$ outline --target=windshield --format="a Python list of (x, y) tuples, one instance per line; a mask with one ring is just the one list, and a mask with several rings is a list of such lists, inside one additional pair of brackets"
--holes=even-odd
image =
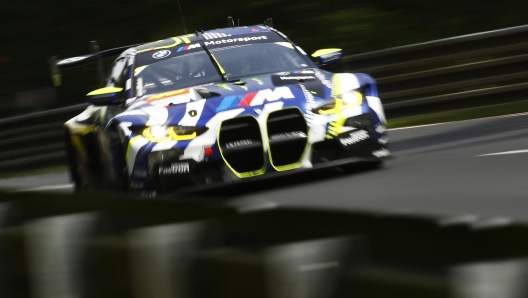
[(226, 73), (227, 77), (231, 80), (245, 76), (249, 76), (266, 73), (270, 73), (288, 71), (308, 67), (307, 62), (303, 56), (296, 51), (291, 43), (283, 42), (269, 43), (250, 44), (220, 48), (215, 49), (211, 49), (211, 53), (215, 56)]
[(151, 94), (170, 91), (192, 86), (202, 85), (209, 83), (222, 81), (221, 76), (215, 68), (206, 52), (201, 51), (164, 60), (148, 65), (140, 67), (135, 70), (136, 86), (136, 94), (141, 95)]
[[(135, 73), (136, 92), (138, 96), (163, 92), (212, 83), (222, 82), (221, 76), (206, 52), (202, 49), (195, 52), (174, 57), (136, 68)], [(216, 58), (229, 80), (237, 79), (241, 77), (270, 73), (288, 71), (309, 67), (305, 57), (295, 50), (292, 44), (287, 42), (277, 42), (273, 43), (261, 43), (230, 46), (210, 49), (211, 54)]]

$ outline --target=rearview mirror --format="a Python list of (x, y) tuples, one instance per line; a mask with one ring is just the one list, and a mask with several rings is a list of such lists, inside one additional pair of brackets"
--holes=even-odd
[(120, 100), (119, 94), (124, 88), (112, 87), (104, 87), (106, 88), (101, 88), (93, 91), (87, 94), (88, 102), (96, 106), (114, 105), (118, 105), (122, 103), (122, 100)]
[(342, 50), (340, 49), (335, 48), (333, 49), (321, 49), (315, 52), (311, 55), (314, 59), (315, 57), (315, 62), (320, 66), (322, 66), (336, 63), (340, 61), (342, 57)]

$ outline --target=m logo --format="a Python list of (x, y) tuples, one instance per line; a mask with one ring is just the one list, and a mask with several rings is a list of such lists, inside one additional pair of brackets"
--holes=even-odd
[[(289, 87), (286, 86), (282, 87), (278, 87), (273, 90), (269, 89), (259, 90), (261, 91), (248, 93), (245, 95), (230, 95), (225, 97), (215, 111), (218, 112), (240, 107), (245, 107), (258, 106), (262, 105), (266, 102), (272, 102), (277, 101), (283, 99), (291, 99), (295, 98), (292, 92)], [(259, 109), (255, 109), (255, 112), (258, 113)]]
[(197, 44), (193, 44), (182, 47), (179, 47), (177, 51), (177, 52), (181, 52), (182, 51), (198, 48), (202, 46), (198, 43)]
[(278, 87), (273, 90), (267, 89), (261, 90), (257, 92), (253, 92), (246, 95), (239, 104), (240, 107), (251, 106), (256, 106), (264, 104), (265, 101), (277, 101), (281, 99), (293, 99), (294, 97), (289, 87), (283, 86), (285, 87)]

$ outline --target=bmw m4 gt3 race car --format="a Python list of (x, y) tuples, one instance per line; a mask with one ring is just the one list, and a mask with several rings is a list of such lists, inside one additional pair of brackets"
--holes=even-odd
[(282, 33), (267, 25), (258, 25), (204, 31), (137, 46), (119, 48), (52, 62), (53, 79), (60, 80), (60, 70), (96, 62), (103, 58), (117, 56), (103, 87), (87, 94), (90, 107), (64, 124), (70, 174), (78, 191), (111, 187), (117, 187), (125, 192), (150, 197), (175, 191), (186, 187), (229, 182), (271, 176), (275, 173), (330, 166), (345, 166), (357, 161), (366, 161), (377, 164), (390, 155), (387, 145), (384, 111), (373, 78), (363, 73), (330, 73), (317, 67), (339, 61), (342, 54), (340, 49), (326, 49), (315, 52), (311, 58)]

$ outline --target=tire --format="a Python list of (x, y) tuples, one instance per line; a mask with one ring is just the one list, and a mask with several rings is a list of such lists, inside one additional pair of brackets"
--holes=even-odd
[(75, 149), (71, 147), (72, 157), (71, 170), (73, 174), (74, 180), (74, 192), (78, 194), (81, 193), (91, 193), (95, 191), (95, 183), (93, 175), (90, 173), (89, 166), (84, 162), (82, 157), (80, 153)]

